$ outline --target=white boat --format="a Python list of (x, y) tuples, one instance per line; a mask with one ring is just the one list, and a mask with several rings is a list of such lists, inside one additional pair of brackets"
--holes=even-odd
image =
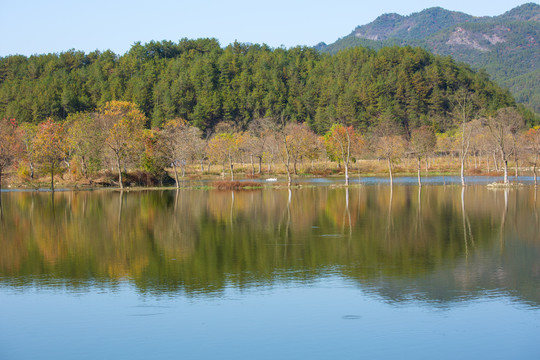
[(277, 180), (277, 178), (269, 178), (265, 180), (268, 182), (276, 182)]

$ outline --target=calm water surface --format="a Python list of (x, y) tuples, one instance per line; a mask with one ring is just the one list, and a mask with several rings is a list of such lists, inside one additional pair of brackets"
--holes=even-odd
[(539, 359), (540, 351), (540, 198), (531, 185), (509, 190), (490, 190), (484, 185), (461, 186), (428, 185), (421, 188), (406, 183), (392, 187), (368, 183), (348, 189), (322, 185), (291, 190), (217, 191), (192, 190), (137, 192), (94, 191), (49, 193), (3, 192), (0, 225), (0, 359), (138, 359), (161, 358), (202, 359), (356, 359), (360, 358), (491, 359)]

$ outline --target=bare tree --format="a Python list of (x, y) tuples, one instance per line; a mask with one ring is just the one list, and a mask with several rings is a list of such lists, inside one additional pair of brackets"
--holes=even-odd
[(184, 119), (174, 119), (167, 122), (161, 132), (161, 139), (163, 152), (165, 157), (173, 167), (175, 177), (176, 187), (179, 188), (178, 167), (180, 167), (182, 172), (182, 177), (185, 176), (185, 170), (187, 162), (196, 156), (198, 145), (202, 133), (200, 129), (189, 125)]
[(540, 128), (532, 128), (522, 135), (522, 141), (526, 150), (528, 162), (532, 167), (535, 187), (539, 186), (538, 185), (537, 178), (537, 169), (538, 161), (540, 153)]
[(373, 149), (376, 156), (387, 160), (391, 185), (393, 185), (393, 164), (402, 157), (407, 146), (406, 140), (401, 134), (401, 130), (400, 126), (389, 119), (383, 119), (373, 131), (371, 142), (372, 149)]
[(250, 141), (250, 151), (252, 155), (258, 160), (258, 174), (260, 174), (262, 170), (262, 164), (265, 153), (268, 151), (269, 146), (269, 142), (272, 126), (272, 120), (268, 118), (257, 118), (250, 123), (248, 128), (248, 132), (251, 136)]
[(459, 150), (460, 169), (460, 173), (462, 186), (465, 186), (464, 174), (465, 162), (470, 146), (470, 141), (473, 129), (473, 126), (467, 126), (467, 124), (473, 117), (475, 111), (474, 98), (474, 94), (465, 88), (461, 88), (455, 93), (454, 100), (454, 118), (461, 128), (461, 138)]
[(501, 157), (504, 168), (504, 184), (508, 184), (508, 156), (515, 148), (514, 141), (514, 136), (524, 125), (523, 119), (514, 108), (505, 108), (498, 110), (496, 116), (487, 118), (483, 122), (487, 128), (492, 139), (496, 145)]
[(287, 173), (288, 187), (292, 186), (291, 165), (293, 146), (294, 128), (293, 124), (285, 122), (285, 118), (282, 116), (280, 120), (275, 123), (273, 130), (273, 136), (275, 141), (276, 151), (281, 161), (284, 165)]

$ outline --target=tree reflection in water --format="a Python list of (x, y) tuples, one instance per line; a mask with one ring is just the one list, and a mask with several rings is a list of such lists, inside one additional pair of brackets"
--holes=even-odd
[(61, 286), (83, 287), (94, 283), (113, 284), (128, 280), (144, 292), (167, 293), (180, 292), (196, 296), (218, 292), (228, 286), (248, 287), (282, 282), (313, 281), (329, 273), (350, 279), (360, 286), (396, 302), (411, 296), (421, 296), (434, 301), (455, 301), (467, 293), (471, 296), (493, 289), (502, 290), (535, 304), (540, 304), (540, 243), (536, 191), (533, 187), (492, 191), (485, 187), (401, 186), (365, 186), (346, 188), (317, 187), (313, 188), (240, 191), (233, 192), (186, 190), (116, 193), (108, 191), (78, 192), (55, 192), (53, 200), (50, 193), (3, 193), (0, 241), (0, 283), (18, 286)]

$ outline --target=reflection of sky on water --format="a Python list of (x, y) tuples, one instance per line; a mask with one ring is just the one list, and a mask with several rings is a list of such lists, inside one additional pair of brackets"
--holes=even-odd
[[(328, 178), (313, 178), (293, 177), (293, 183), (300, 184), (310, 184), (323, 185), (344, 184), (344, 177), (335, 176)], [(461, 185), (461, 178), (458, 176), (421, 176), (422, 184), (437, 185)], [(356, 175), (350, 175), (350, 183), (355, 184), (373, 185), (390, 184), (389, 178), (380, 176), (376, 177), (360, 177)], [(465, 176), (465, 183), (471, 185), (478, 185), (496, 183), (502, 183), (503, 178), (499, 176)], [(393, 181), (395, 185), (418, 185), (418, 178), (415, 176), (399, 176), (394, 175)], [(210, 184), (215, 180), (187, 180), (183, 182), (186, 186), (198, 184)], [(518, 176), (517, 182), (524, 184), (532, 184), (535, 179), (531, 176)], [(268, 182), (265, 177), (257, 179), (241, 179), (241, 181), (275, 184), (274, 182)], [(286, 178), (278, 178), (278, 184), (286, 183)], [(509, 182), (516, 182), (515, 176), (509, 176)]]
[(540, 310), (525, 311), (514, 303), (511, 298), (485, 296), (460, 302), (444, 308), (424, 307), (421, 301), (397, 304), (385, 302), (339, 277), (327, 276), (307, 284), (296, 283), (244, 289), (226, 287), (220, 297), (195, 298), (176, 296), (142, 294), (126, 283), (111, 291), (97, 287), (83, 294), (68, 294), (56, 291), (40, 291), (39, 297), (33, 292), (0, 291), (0, 303), (10, 311), (0, 312), (0, 358), (24, 360), (37, 358), (64, 359), (128, 358), (133, 359), (164, 358), (203, 359), (332, 359), (357, 358), (414, 359), (423, 358), (452, 359), (460, 358), (521, 359), (536, 359), (540, 353), (537, 343), (539, 334)]
[[(540, 359), (540, 291), (538, 287), (540, 258), (536, 196), (533, 188), (491, 192), (484, 186), (457, 187), (428, 186), (419, 192), (416, 186), (364, 186), (347, 189), (325, 185), (292, 190), (226, 191), (89, 192), (56, 194), (53, 207), (50, 194), (24, 193), (3, 194), (5, 212), (0, 235), (0, 305), (0, 359), (74, 359), (119, 358), (246, 359), (438, 358)], [(328, 185), (340, 183), (341, 179), (305, 179), (313, 184)], [(416, 177), (394, 179), (403, 185), (416, 184)], [(493, 178), (482, 178), (478, 181), (493, 182)]]

